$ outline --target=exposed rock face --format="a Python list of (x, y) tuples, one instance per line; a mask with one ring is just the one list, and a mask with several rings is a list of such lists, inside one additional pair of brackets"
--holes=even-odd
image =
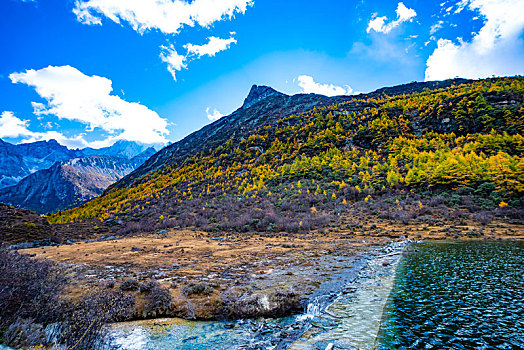
[(156, 151), (154, 147), (149, 147), (142, 152), (134, 156), (128, 158), (133, 162), (131, 163), (136, 164), (135, 168), (141, 165), (157, 152)]
[(150, 145), (142, 144), (136, 142), (123, 140), (119, 140), (114, 144), (112, 146), (98, 149), (88, 148), (83, 149), (79, 151), (81, 156), (87, 157), (88, 156), (110, 156), (121, 157), (129, 159), (133, 158), (147, 151), (149, 155), (149, 153), (154, 154), (155, 152), (154, 148), (149, 146)]
[(263, 100), (271, 96), (286, 96), (286, 95), (277, 91), (270, 87), (266, 86), (261, 86), (253, 85), (248, 95), (243, 104), (242, 109), (246, 109)]
[(140, 156), (135, 162), (143, 163), (147, 158), (155, 153), (155, 149), (147, 145), (134, 142), (121, 140), (109, 147), (98, 149), (89, 148), (72, 150), (66, 147), (61, 145), (55, 140), (44, 141), (15, 145), (4, 141), (0, 139), (0, 188), (6, 187), (14, 185), (27, 176), (37, 171), (50, 168), (54, 163), (81, 157), (98, 156), (110, 156), (129, 159)]

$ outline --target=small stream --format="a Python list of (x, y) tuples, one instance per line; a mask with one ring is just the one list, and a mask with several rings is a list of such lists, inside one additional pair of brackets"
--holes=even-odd
[[(304, 314), (275, 319), (264, 319), (202, 322), (177, 319), (162, 319), (115, 324), (106, 343), (106, 349), (159, 349), (179, 349), (183, 350), (202, 349), (320, 349), (324, 349), (331, 342), (342, 345), (340, 336), (347, 333), (343, 344), (355, 343), (362, 349), (366, 349), (365, 344), (373, 344), (379, 329), (381, 315), (393, 282), (395, 267), (402, 251), (409, 242), (397, 242), (381, 248), (348, 263), (336, 273), (327, 278), (310, 297)], [(343, 265), (344, 261), (333, 257), (327, 263)], [(346, 332), (346, 328), (359, 329), (359, 332), (350, 333)], [(347, 304), (351, 305), (350, 310), (344, 310)]]
[(395, 271), (400, 255), (378, 256), (368, 262), (366, 269), (362, 270), (357, 279), (347, 284), (343, 292), (320, 314), (311, 319), (311, 328), (288, 348), (292, 350), (326, 349), (330, 344), (339, 349), (373, 349), (380, 328), (382, 315), (394, 281)]

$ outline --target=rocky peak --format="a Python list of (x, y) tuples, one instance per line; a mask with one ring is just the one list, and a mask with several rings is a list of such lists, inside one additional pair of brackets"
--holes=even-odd
[[(51, 153), (55, 152), (58, 154), (69, 155), (65, 158), (69, 158), (74, 156), (75, 151), (69, 150), (66, 146), (60, 145), (56, 140), (52, 139), (47, 141), (38, 141), (30, 143), (23, 143), (14, 146), (17, 148), (19, 153), (25, 156), (44, 158), (48, 157)], [(63, 160), (62, 158), (57, 160)]]
[[(150, 145), (136, 142), (132, 141), (123, 140), (119, 140), (111, 146), (103, 148), (96, 149), (90, 148), (85, 148), (80, 151), (83, 156), (97, 156), (101, 155), (108, 156), (123, 157), (127, 159), (131, 159), (134, 157), (141, 155), (151, 147)], [(154, 154), (154, 152), (150, 154)]]
[(253, 85), (242, 107), (244, 110), (252, 106), (258, 102), (263, 100), (271, 96), (286, 96), (286, 95), (277, 91), (270, 87), (266, 86), (261, 86)]
[(61, 146), (58, 142), (58, 141), (54, 139), (51, 139), (47, 141), (48, 146), (49, 145), (56, 146), (66, 147), (65, 146)]

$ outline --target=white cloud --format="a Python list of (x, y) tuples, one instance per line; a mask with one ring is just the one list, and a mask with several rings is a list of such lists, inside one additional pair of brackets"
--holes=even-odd
[(128, 102), (115, 95), (111, 95), (112, 89), (112, 83), (109, 79), (98, 76), (89, 76), (70, 66), (51, 66), (38, 70), (28, 70), (22, 73), (12, 73), (9, 77), (13, 83), (22, 83), (34, 87), (37, 92), (47, 103), (33, 102), (34, 114), (39, 116), (46, 115), (54, 115), (61, 119), (77, 121), (87, 126), (87, 132), (98, 128), (110, 134), (109, 140), (113, 142), (120, 139), (148, 143), (167, 143), (165, 136), (169, 133), (167, 129), (167, 121), (160, 117), (157, 113), (138, 103)]
[(212, 121), (215, 121), (225, 116), (225, 115), (220, 112), (216, 109), (214, 109), (212, 113), (210, 113), (210, 109), (208, 106), (206, 109), (207, 118)]
[(73, 148), (82, 148), (90, 145), (83, 138), (84, 134), (69, 138), (65, 136), (61, 133), (56, 131), (38, 132), (31, 131), (28, 127), (29, 121), (27, 120), (23, 120), (15, 116), (13, 112), (9, 111), (4, 111), (0, 116), (0, 138), (21, 138), (23, 143), (55, 139), (61, 144)]
[(439, 29), (441, 29), (444, 22), (441, 20), (439, 20), (439, 21), (432, 25), (430, 29), (430, 35), (432, 35), (436, 33)]
[(469, 0), (460, 0), (457, 4), (457, 8), (454, 13), (457, 14), (458, 14), (463, 11), (463, 10), (468, 4)]
[(352, 94), (353, 90), (350, 86), (346, 85), (345, 87), (338, 86), (331, 84), (321, 84), (314, 81), (313, 77), (306, 75), (302, 75), (295, 79), (301, 88), (303, 93), (314, 93), (329, 96), (347, 95)]
[(378, 17), (374, 16), (370, 21), (366, 30), (368, 34), (373, 30), (379, 32), (387, 34), (392, 30), (397, 27), (402, 23), (407, 21), (411, 21), (417, 15), (415, 10), (408, 8), (401, 2), (399, 2), (396, 10), (397, 18), (396, 20), (386, 23), (388, 19), (386, 16), (382, 16)]
[(6, 138), (4, 137), (12, 138), (16, 138), (22, 136), (26, 134), (28, 130), (27, 125), (29, 121), (25, 120), (22, 120), (15, 116), (13, 112), (9, 111), (4, 111), (0, 116), (0, 138)]
[(524, 74), (524, 44), (520, 36), (524, 29), (524, 1), (520, 0), (461, 0), (459, 4), (459, 9), (466, 7), (472, 11), (478, 11), (485, 20), (483, 27), (475, 34), (470, 42), (465, 42), (459, 38), (457, 44), (447, 39), (438, 39), (437, 47), (427, 61), (427, 67), (425, 73), (425, 80), (440, 80), (458, 76), (466, 78), (479, 78), (488, 77), (493, 75), (500, 76), (520, 74)]
[[(208, 27), (215, 22), (233, 18), (237, 14), (244, 14), (248, 8), (254, 4), (254, 0), (122, 0), (75, 0), (74, 12), (79, 22), (90, 25), (102, 25), (102, 19), (106, 18), (116, 23), (122, 24), (124, 22), (128, 23), (133, 29), (141, 34), (147, 31), (156, 30), (169, 35), (178, 34), (184, 26), (193, 27), (197, 26)], [(228, 49), (232, 43), (237, 43), (235, 38), (223, 39), (211, 36), (208, 43), (203, 45), (196, 45), (189, 43), (183, 46), (187, 51), (187, 55), (183, 56), (178, 53), (172, 44), (168, 46), (161, 46), (160, 58), (167, 63), (168, 70), (176, 82), (176, 72), (187, 69), (188, 56), (199, 58), (205, 55), (212, 56), (221, 51)]]
[(377, 32), (381, 32), (385, 33), (390, 31), (392, 29), (387, 29), (385, 23), (388, 17), (384, 16), (380, 16), (382, 17), (376, 17), (371, 19), (366, 30), (367, 33), (370, 33), (372, 29), (373, 30)]
[(215, 56), (217, 52), (223, 51), (229, 49), (230, 45), (238, 42), (232, 37), (225, 39), (220, 38), (212, 36), (208, 38), (208, 43), (203, 45), (195, 45), (190, 43), (183, 46), (187, 51), (189, 55), (195, 55), (199, 58), (206, 55), (209, 56)]
[(187, 68), (186, 60), (187, 62), (187, 57), (183, 55), (179, 55), (173, 45), (168, 46), (170, 47), (161, 46), (162, 51), (160, 55), (162, 61), (167, 63), (168, 67), (168, 71), (172, 74), (174, 80), (176, 81), (176, 72)]
[(253, 5), (253, 0), (193, 0), (192, 2), (180, 0), (77, 0), (73, 11), (76, 15), (78, 20), (83, 23), (101, 25), (103, 16), (117, 23), (124, 21), (128, 23), (138, 32), (143, 33), (148, 30), (156, 29), (166, 34), (177, 34), (184, 25), (192, 27), (196, 25), (207, 27), (217, 21), (231, 18), (237, 13), (244, 14), (248, 7)]
[[(212, 36), (207, 38), (208, 42), (207, 44), (199, 45), (192, 44), (190, 43), (183, 46), (186, 51), (186, 55), (182, 55), (178, 53), (173, 45), (168, 46), (170, 47), (161, 46), (162, 50), (160, 56), (162, 60), (167, 63), (169, 71), (176, 82), (176, 72), (183, 69), (187, 69), (187, 65), (190, 61), (201, 58), (203, 56), (215, 56), (218, 52), (226, 50), (230, 47), (230, 45), (237, 42), (233, 37), (226, 39), (224, 39)], [(234, 35), (233, 31), (231, 34)]]
[(413, 9), (408, 8), (401, 2), (399, 2), (396, 10), (397, 16), (397, 21), (403, 22), (407, 21), (411, 19), (417, 15), (415, 10)]

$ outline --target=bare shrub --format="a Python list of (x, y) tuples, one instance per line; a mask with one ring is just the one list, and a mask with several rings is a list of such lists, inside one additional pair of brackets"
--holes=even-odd
[(98, 291), (79, 300), (63, 306), (61, 321), (54, 330), (52, 335), (55, 341), (66, 346), (68, 349), (74, 347), (75, 350), (99, 349), (106, 333), (106, 323), (128, 320), (131, 318), (134, 305), (134, 297), (123, 293), (119, 291), (109, 291), (105, 290), (100, 292)]
[(120, 292), (108, 291), (98, 292), (76, 301), (68, 301), (60, 298), (66, 282), (63, 270), (57, 265), (45, 260), (31, 259), (28, 256), (0, 249), (0, 325), (5, 328), (4, 341), (16, 347), (25, 347), (45, 343), (43, 327), (51, 323), (56, 323), (51, 335), (56, 343), (64, 345), (69, 348), (75, 345), (75, 349), (97, 349), (102, 338), (104, 323), (129, 319), (134, 305), (133, 296), (127, 296)]
[(149, 280), (142, 283), (140, 283), (138, 290), (142, 293), (147, 293), (151, 292), (152, 289), (159, 286), (159, 284), (157, 281), (153, 280)]
[(472, 198), (474, 197), (467, 195), (469, 196), (463, 196), (461, 199), (461, 206), (466, 209), (471, 213), (473, 213), (477, 212), (481, 210), (481, 207), (475, 202), (475, 198)]
[(286, 220), (283, 226), (283, 231), (290, 233), (298, 233), (300, 229), (300, 227), (299, 222), (297, 222), (294, 220)]
[(378, 215), (379, 218), (384, 219), (394, 219), (394, 212), (388, 211), (383, 211), (385, 212), (380, 212)]
[(214, 289), (213, 288), (213, 287), (203, 282), (197, 283), (192, 282), (183, 288), (183, 293), (187, 296), (188, 296), (196, 294), (201, 294), (208, 295), (212, 293)]
[(496, 213), (497, 216), (502, 217), (506, 217), (517, 221), (523, 224), (524, 220), (524, 208), (520, 207), (511, 207), (507, 206), (500, 208), (502, 207), (497, 208)]
[(316, 216), (312, 218), (312, 226), (316, 228), (321, 228), (327, 226), (331, 220), (331, 217), (327, 215), (323, 215), (319, 216)]
[(141, 232), (142, 227), (141, 227), (140, 223), (135, 221), (131, 221), (126, 223), (124, 228), (120, 231), (121, 234), (126, 235), (135, 234)]
[(167, 315), (170, 310), (173, 299), (169, 290), (156, 283), (153, 286), (145, 296), (144, 313), (144, 317), (157, 317), (161, 315)]
[(355, 187), (347, 186), (342, 189), (341, 193), (342, 197), (346, 198), (348, 201), (352, 201), (355, 202), (366, 197), (367, 193), (362, 192), (364, 191), (358, 191)]
[(410, 210), (397, 210), (393, 215), (394, 219), (398, 221), (405, 225), (409, 224), (412, 219), (416, 216), (415, 212)]
[(482, 225), (487, 225), (493, 221), (494, 217), (493, 213), (492, 213), (489, 211), (483, 211), (475, 213), (472, 216), (473, 219), (478, 222)]
[(120, 288), (122, 291), (135, 291), (139, 289), (139, 282), (133, 279), (128, 279), (124, 281), (121, 283)]
[(178, 224), (175, 218), (170, 218), (162, 221), (159, 226), (160, 226), (161, 229), (166, 229), (176, 227)]
[(376, 211), (382, 212), (390, 210), (392, 206), (392, 204), (386, 200), (382, 199), (380, 199), (376, 201), (371, 206), (373, 210), (378, 210)]
[(30, 346), (36, 346), (41, 345), (46, 340), (45, 329), (41, 324), (36, 323), (31, 319), (24, 320), (20, 319), (9, 326), (3, 335), (2, 340), (3, 342), (11, 347), (18, 348), (24, 348)]
[(446, 203), (446, 202), (445, 198), (440, 195), (436, 195), (438, 196), (433, 196), (422, 202), (426, 205), (432, 207), (437, 207), (441, 205)]
[(457, 209), (446, 209), (444, 213), (444, 216), (445, 220), (449, 221), (453, 221), (464, 218), (464, 213), (461, 211)]
[(7, 251), (6, 249), (0, 249), (0, 326), (6, 326), (20, 318), (25, 319), (32, 318), (35, 322), (44, 323), (52, 322), (56, 317), (59, 310), (59, 299), (66, 282), (63, 271), (55, 264), (49, 261), (29, 258), (29, 256)]

